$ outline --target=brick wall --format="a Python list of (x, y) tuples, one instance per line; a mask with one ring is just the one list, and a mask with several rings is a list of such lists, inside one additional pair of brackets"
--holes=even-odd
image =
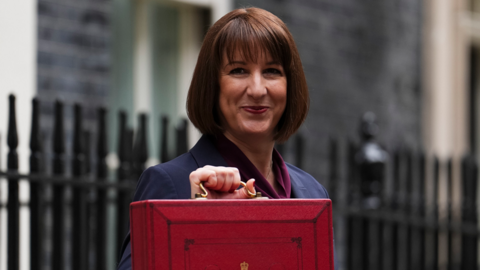
[[(330, 138), (339, 138), (344, 141), (351, 139), (358, 141), (358, 125), (361, 115), (367, 111), (373, 111), (378, 117), (380, 128), (379, 141), (388, 147), (404, 146), (416, 148), (420, 146), (420, 113), (421, 96), (420, 81), (421, 1), (407, 0), (370, 0), (364, 1), (346, 0), (342, 1), (324, 0), (236, 0), (236, 7), (255, 6), (266, 9), (277, 15), (287, 24), (295, 39), (300, 52), (311, 96), (311, 106), (308, 119), (301, 129), (307, 140), (306, 145), (307, 153), (304, 169), (319, 179), (328, 182), (327, 175), (328, 142)], [(286, 146), (287, 150), (286, 159), (293, 162), (291, 141)]]
[(73, 104), (78, 103), (84, 106), (85, 128), (95, 132), (96, 126), (96, 107), (107, 105), (110, 88), (110, 81), (111, 61), (110, 57), (111, 35), (111, 0), (103, 0), (77, 1), (73, 0), (38, 0), (38, 53), (37, 60), (38, 74), (37, 79), (38, 95), (42, 103), (41, 111), (42, 117), (42, 127), (46, 142), (45, 149), (50, 153), (53, 124), (53, 118), (54, 100), (59, 99), (65, 103), (65, 126), (67, 137), (67, 151), (70, 151), (72, 124), (73, 126)]

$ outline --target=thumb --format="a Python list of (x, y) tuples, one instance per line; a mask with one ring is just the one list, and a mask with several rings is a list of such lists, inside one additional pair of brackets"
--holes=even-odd
[(251, 179), (247, 181), (246, 186), (236, 190), (232, 193), (223, 193), (220, 199), (247, 199), (251, 198), (248, 194), (246, 189), (247, 187), (250, 192), (255, 194), (256, 192), (254, 187), (255, 181), (254, 179)]
[(252, 178), (246, 182), (246, 186), (238, 190), (239, 195), (243, 195), (241, 197), (245, 199), (250, 198), (252, 198), (251, 197), (248, 192), (249, 190), (251, 194), (256, 194), (256, 191), (254, 186), (255, 184), (255, 179)]
[[(253, 179), (248, 180), (246, 183), (246, 187), (251, 193), (256, 194), (255, 185), (255, 179), (251, 178)], [(246, 193), (246, 190), (245, 191)], [(247, 194), (248, 196), (248, 193)]]

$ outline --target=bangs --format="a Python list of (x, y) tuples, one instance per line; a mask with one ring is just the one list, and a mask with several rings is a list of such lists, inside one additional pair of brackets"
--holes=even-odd
[(227, 23), (223, 29), (219, 33), (215, 48), (219, 63), (223, 62), (223, 57), (226, 55), (229, 62), (240, 59), (234, 59), (237, 52), (244, 61), (256, 63), (259, 57), (271, 56), (273, 61), (280, 63), (285, 69), (288, 65), (289, 53), (289, 47), (287, 35), (283, 29), (273, 21), (268, 20), (262, 22), (245, 14), (234, 19)]

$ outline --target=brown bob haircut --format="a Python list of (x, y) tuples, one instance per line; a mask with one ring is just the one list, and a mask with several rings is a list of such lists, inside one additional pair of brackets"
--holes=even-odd
[(281, 63), (285, 72), (287, 80), (287, 100), (285, 110), (276, 128), (275, 140), (281, 142), (285, 141), (296, 132), (307, 116), (309, 101), (308, 89), (299, 54), (291, 34), (284, 23), (277, 17), (268, 11), (257, 8), (242, 8), (230, 12), (217, 21), (208, 31), (203, 42), (194, 72), (187, 99), (187, 111), (189, 119), (203, 134), (217, 135), (224, 132), (220, 122), (219, 97), (220, 90), (219, 86), (220, 72), (224, 54), (228, 57), (229, 62), (233, 61), (234, 54), (237, 50), (245, 60), (255, 62), (258, 56), (266, 53), (270, 54), (274, 61)]

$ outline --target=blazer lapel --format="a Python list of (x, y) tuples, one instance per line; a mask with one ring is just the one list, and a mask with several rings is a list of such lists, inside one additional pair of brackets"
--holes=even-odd
[(207, 135), (203, 135), (194, 147), (190, 151), (196, 162), (199, 168), (207, 165), (216, 166), (223, 166), (227, 167), (229, 166), (217, 150), (214, 144), (211, 139)]

